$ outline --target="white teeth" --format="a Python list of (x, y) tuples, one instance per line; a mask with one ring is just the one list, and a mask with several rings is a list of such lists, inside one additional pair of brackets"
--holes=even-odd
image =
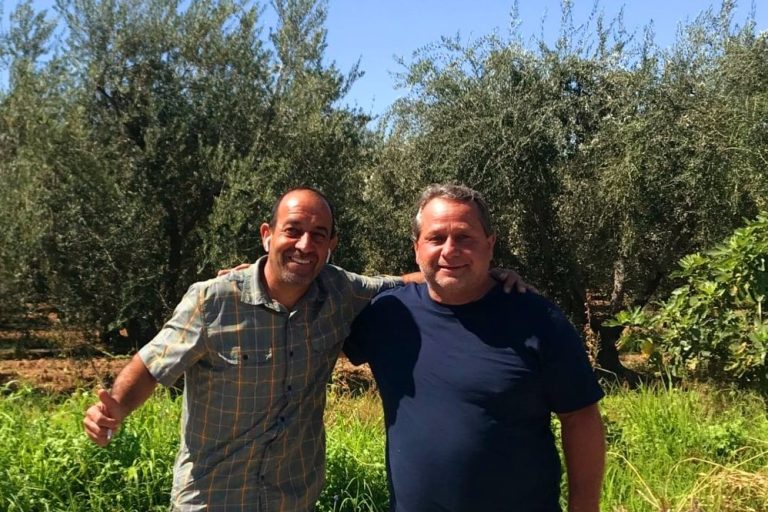
[(302, 259), (294, 257), (289, 258), (294, 262), (300, 264), (309, 264), (310, 262), (310, 260), (306, 259)]

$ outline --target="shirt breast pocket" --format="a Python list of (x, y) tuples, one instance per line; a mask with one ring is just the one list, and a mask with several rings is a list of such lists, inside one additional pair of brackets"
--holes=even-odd
[(257, 336), (247, 336), (231, 333), (221, 335), (215, 344), (216, 348), (216, 357), (225, 369), (231, 369), (241, 367), (261, 366), (271, 364), (273, 359), (273, 347), (270, 339), (261, 339)]
[(252, 424), (263, 416), (273, 397), (277, 378), (275, 355), (271, 339), (261, 339), (252, 331), (218, 333), (210, 337), (212, 344), (209, 360), (211, 366), (201, 368), (200, 373), (195, 380), (197, 400), (204, 396), (207, 405), (206, 420), (219, 425), (230, 425), (240, 429)]

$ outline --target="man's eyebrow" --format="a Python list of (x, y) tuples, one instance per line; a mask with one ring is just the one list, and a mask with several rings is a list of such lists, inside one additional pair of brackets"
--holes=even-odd
[[(302, 222), (298, 220), (288, 219), (283, 222), (283, 227), (302, 227)], [(314, 227), (309, 230), (315, 232), (321, 232), (326, 235), (330, 233), (330, 228), (323, 226), (317, 226), (319, 227)]]

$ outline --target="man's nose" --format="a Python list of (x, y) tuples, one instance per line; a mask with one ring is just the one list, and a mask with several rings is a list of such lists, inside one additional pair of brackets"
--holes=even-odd
[(442, 254), (449, 256), (454, 254), (457, 252), (458, 248), (454, 241), (452, 237), (448, 237), (445, 241), (442, 248)]
[(306, 252), (311, 248), (312, 244), (312, 239), (310, 233), (304, 233), (295, 244), (295, 247), (300, 250)]

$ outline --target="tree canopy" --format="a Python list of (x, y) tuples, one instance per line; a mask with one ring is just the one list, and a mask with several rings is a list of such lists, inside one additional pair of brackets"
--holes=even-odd
[[(385, 244), (405, 229), (406, 215), (398, 214), (403, 201), (429, 182), (460, 181), (483, 191), (491, 203), (499, 231), (498, 264), (522, 268), (522, 274), (555, 298), (601, 347), (597, 357), (603, 366), (618, 369), (614, 344), (619, 331), (604, 325), (603, 320), (629, 305), (642, 306), (659, 291), (671, 286), (668, 277), (679, 257), (715, 242), (766, 205), (765, 119), (768, 112), (767, 35), (755, 35), (752, 23), (737, 27), (732, 18), (733, 4), (726, 3), (720, 12), (704, 12), (669, 50), (656, 49), (649, 37), (637, 44), (598, 17), (594, 38), (565, 24), (562, 37), (554, 47), (528, 48), (517, 40), (490, 36), (468, 45), (449, 38), (419, 52), (402, 77), (411, 94), (393, 107), (380, 160), (370, 172), (367, 193), (399, 223), (390, 223), (386, 234), (369, 243), (370, 261), (398, 261), (404, 267), (409, 259), (404, 245)], [(381, 224), (373, 220), (368, 234), (373, 237)]]
[(188, 285), (238, 261), (253, 261), (259, 254), (258, 225), (267, 219), (272, 202), (290, 186), (309, 185), (322, 188), (336, 205), (342, 241), (334, 261), (355, 271), (395, 273), (415, 268), (407, 234), (414, 200), (425, 184), (458, 181), (484, 192), (491, 206), (499, 240), (496, 264), (514, 268), (560, 304), (583, 330), (603, 368), (620, 371), (615, 344), (621, 328), (603, 322), (626, 307), (641, 307), (675, 287), (671, 274), (679, 258), (710, 246), (768, 207), (768, 35), (757, 34), (752, 20), (734, 21), (734, 3), (704, 12), (684, 29), (671, 49), (658, 49), (651, 32), (629, 35), (620, 21), (594, 16), (592, 25), (574, 27), (565, 2), (561, 38), (553, 45), (524, 43), (515, 31), (507, 38), (492, 34), (470, 42), (448, 37), (416, 52), (400, 76), (407, 93), (373, 129), (366, 114), (340, 104), (362, 70), (341, 71), (325, 59), (325, 1), (275, 0), (276, 26), (263, 25), (264, 6), (244, 0), (58, 0), (56, 20), (34, 10), (28, 0), (14, 10), (9, 31), (0, 37), (0, 62), (9, 72), (9, 85), (0, 92), (0, 304), (5, 318), (45, 301), (58, 309), (63, 319), (109, 340), (123, 328), (137, 344), (151, 337)]

